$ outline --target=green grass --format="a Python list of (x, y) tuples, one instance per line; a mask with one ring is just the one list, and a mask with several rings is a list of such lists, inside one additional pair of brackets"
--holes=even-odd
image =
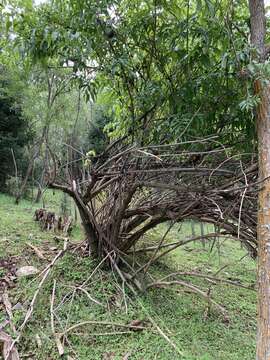
[[(115, 354), (111, 359), (120, 360), (130, 351), (130, 360), (174, 359), (193, 360), (252, 360), (255, 356), (256, 312), (256, 293), (242, 288), (225, 285), (212, 285), (211, 293), (214, 299), (228, 310), (230, 322), (225, 322), (221, 314), (212, 308), (206, 320), (204, 316), (207, 306), (206, 302), (195, 294), (189, 293), (182, 287), (166, 289), (151, 289), (137, 298), (125, 287), (124, 295), (117, 275), (105, 269), (98, 271), (85, 288), (90, 295), (105, 306), (101, 306), (92, 302), (85, 293), (78, 291), (74, 293), (71, 287), (82, 284), (98, 263), (77, 253), (68, 252), (56, 265), (51, 272), (38, 297), (33, 316), (24, 331), (18, 347), (21, 355), (27, 355), (36, 360), (59, 359), (50, 323), (50, 300), (54, 279), (56, 280), (55, 309), (55, 324), (56, 332), (60, 332), (74, 324), (85, 321), (107, 321), (124, 324), (128, 324), (135, 319), (141, 319), (146, 327), (150, 327), (149, 318), (150, 316), (183, 354), (176, 353), (172, 346), (152, 328), (144, 331), (131, 331), (127, 334), (112, 334), (127, 329), (114, 328), (102, 325), (85, 325), (69, 333), (65, 348), (64, 360), (70, 356), (74, 359), (103, 359), (106, 353)], [(41, 231), (37, 223), (33, 221), (33, 211), (41, 205), (34, 205), (29, 201), (23, 200), (18, 206), (14, 205), (14, 199), (0, 193), (0, 259), (13, 257), (17, 267), (28, 264), (43, 269), (48, 262), (39, 259), (26, 244), (29, 242), (40, 248), (51, 260), (61, 247), (61, 243), (55, 242), (53, 233)], [(151, 274), (156, 278), (160, 278), (173, 271), (199, 271), (213, 275), (223, 266), (223, 271), (218, 275), (246, 284), (255, 283), (255, 264), (248, 256), (239, 261), (245, 252), (237, 242), (220, 240), (219, 252), (210, 242), (204, 249), (200, 243), (191, 243), (172, 252), (151, 268)], [(23, 309), (13, 311), (16, 327), (20, 325), (25, 315), (25, 311), (41, 278), (23, 278), (17, 280), (15, 288), (9, 289), (9, 296), (13, 305), (19, 303), (23, 305)], [(176, 226), (168, 236), (167, 241), (175, 241), (191, 234), (190, 223), (184, 223), (180, 231)], [(48, 192), (46, 196), (45, 204), (56, 211), (60, 211), (61, 194)], [(168, 225), (161, 225), (143, 240), (149, 244), (155, 244), (162, 236)], [(205, 280), (192, 277), (186, 279), (207, 292), (210, 283)], [(72, 237), (72, 241), (83, 240), (83, 234), (78, 224)], [(199, 224), (195, 224), (195, 232), (199, 235), (200, 229)], [(6, 316), (2, 308), (0, 318), (0, 323)], [(148, 258), (140, 256), (139, 260), (142, 264)], [(0, 275), (4, 274), (6, 270), (0, 268)], [(41, 347), (37, 343), (37, 335), (41, 342)], [(101, 336), (109, 331), (112, 335)], [(205, 232), (213, 229), (205, 227)]]

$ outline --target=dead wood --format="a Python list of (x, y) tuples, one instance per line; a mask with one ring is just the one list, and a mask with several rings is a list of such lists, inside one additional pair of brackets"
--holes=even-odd
[(0, 332), (0, 343), (2, 343), (3, 344), (2, 349), (3, 360), (18, 360), (20, 359), (19, 354), (16, 347), (13, 345), (12, 347), (13, 342), (11, 336), (2, 330)]
[(204, 298), (207, 302), (213, 305), (224, 317), (227, 321), (228, 317), (227, 310), (222, 306), (212, 299), (208, 294), (192, 284), (185, 282), (181, 280), (174, 280), (172, 281), (158, 281), (154, 283), (148, 285), (147, 288), (154, 287), (165, 287), (175, 285), (181, 286), (185, 287), (189, 289), (193, 292)]
[(246, 289), (254, 291), (256, 291), (256, 290), (253, 285), (247, 286), (240, 283), (239, 282), (226, 279), (218, 278), (220, 277), (213, 276), (210, 274), (203, 274), (196, 272), (187, 272), (182, 271), (184, 272), (178, 272), (172, 273), (166, 276), (159, 280), (157, 282), (161, 282), (170, 278), (174, 278), (177, 276), (182, 276), (197, 277), (212, 281), (210, 282), (213, 283), (222, 283)]
[(26, 241), (26, 245), (32, 249), (39, 259), (40, 258), (42, 260), (47, 260), (45, 255), (44, 255), (42, 251), (32, 244), (27, 242)]
[(24, 329), (31, 317), (34, 310), (34, 307), (38, 296), (51, 270), (59, 258), (61, 258), (64, 254), (66, 252), (68, 243), (66, 241), (63, 247), (63, 248), (63, 249), (59, 251), (52, 261), (46, 266), (42, 273), (43, 275), (41, 281), (40, 281), (31, 301), (23, 321), (18, 330), (18, 334), (16, 338), (16, 339), (11, 342), (5, 358), (3, 359), (5, 360), (9, 360), (9, 357), (13, 350), (16, 343), (18, 343), (22, 335), (22, 333)]
[[(45, 209), (39, 208), (41, 209), (36, 209), (34, 215), (34, 220), (39, 222), (40, 225), (42, 230), (47, 230), (47, 231), (51, 230), (61, 232), (68, 235), (71, 233), (72, 229), (72, 225), (73, 221), (72, 217), (68, 216), (59, 216), (53, 212), (52, 211), (48, 211)], [(36, 250), (33, 248), (32, 246), (33, 250)]]
[[(226, 154), (227, 147), (222, 145), (217, 147), (217, 137), (210, 137), (204, 139), (192, 140), (181, 143), (140, 148), (134, 145), (129, 146), (120, 142), (111, 145), (102, 155), (93, 159), (83, 178), (69, 171), (69, 177), (65, 177), (63, 170), (55, 168), (51, 172), (55, 175), (47, 181), (49, 187), (60, 190), (70, 195), (74, 200), (79, 211), (91, 254), (102, 258), (110, 251), (120, 254), (126, 253), (150, 230), (156, 226), (167, 221), (182, 222), (191, 219), (216, 225), (225, 234), (242, 242), (246, 247), (252, 257), (256, 257), (256, 229), (257, 193), (262, 183), (258, 184), (257, 175), (257, 164), (252, 162), (246, 157), (241, 155), (230, 157)], [(153, 249), (155, 252), (168, 245), (161, 243), (157, 249)], [(201, 159), (194, 163), (194, 154)], [(53, 160), (51, 166), (56, 166)]]

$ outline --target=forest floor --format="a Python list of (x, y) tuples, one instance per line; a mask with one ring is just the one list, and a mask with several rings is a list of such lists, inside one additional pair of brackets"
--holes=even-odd
[[(53, 266), (37, 297), (32, 316), (23, 330), (17, 347), (22, 359), (47, 360), (51, 359), (152, 360), (156, 359), (211, 360), (252, 360), (255, 356), (256, 314), (256, 292), (239, 287), (222, 284), (214, 284), (204, 279), (194, 278), (184, 278), (187, 282), (191, 282), (205, 291), (211, 286), (211, 294), (214, 300), (227, 309), (229, 320), (225, 321), (223, 316), (212, 307), (208, 313), (208, 304), (204, 299), (182, 287), (151, 289), (136, 297), (128, 288), (120, 283), (117, 274), (101, 268), (92, 274), (98, 263), (85, 256), (79, 251), (68, 250)], [(17, 330), (22, 323), (28, 307), (44, 273), (38, 276), (15, 278), (14, 271), (24, 265), (32, 265), (42, 271), (63, 247), (62, 241), (56, 241), (54, 232), (43, 232), (33, 218), (34, 209), (41, 206), (24, 200), (16, 206), (13, 198), (0, 193), (0, 292), (4, 279), (9, 280), (8, 297), (12, 306), (13, 322)], [(220, 270), (218, 276), (243, 284), (255, 284), (255, 264), (237, 242), (229, 240), (219, 242), (219, 246), (207, 244), (204, 249), (201, 243), (191, 243), (184, 247), (179, 248), (151, 268), (152, 275), (158, 279), (174, 271), (194, 271), (214, 275)], [(175, 241), (190, 234), (190, 223), (184, 223), (180, 230), (176, 228), (169, 235), (167, 241)], [(59, 212), (61, 195), (48, 193), (46, 200), (46, 207)], [(159, 241), (166, 229), (166, 225), (159, 227), (143, 240), (148, 244), (154, 244)], [(78, 224), (72, 233), (71, 242), (83, 241), (83, 234)], [(59, 333), (69, 330), (65, 337), (64, 355), (60, 357)], [(7, 317), (5, 306), (0, 303), (0, 326)], [(129, 326), (138, 320), (145, 329), (136, 331)], [(47, 259), (40, 259), (29, 244), (39, 249)], [(4, 330), (14, 336), (9, 325), (5, 325)], [(70, 330), (70, 326), (84, 322), (82, 325)], [(148, 259), (142, 256), (138, 261), (142, 263)], [(196, 223), (195, 230), (199, 231), (200, 226)], [(176, 351), (171, 343), (176, 344)]]

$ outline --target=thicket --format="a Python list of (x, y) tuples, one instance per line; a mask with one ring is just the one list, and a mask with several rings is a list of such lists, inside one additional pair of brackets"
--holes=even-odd
[(34, 134), (27, 119), (23, 116), (19, 93), (15, 94), (11, 92), (13, 79), (6, 74), (6, 69), (2, 67), (0, 69), (0, 161), (1, 165), (0, 170), (0, 183), (1, 191), (9, 191), (14, 194), (15, 194), (14, 190), (19, 187), (27, 165), (27, 157), (26, 159), (27, 147), (32, 143)]

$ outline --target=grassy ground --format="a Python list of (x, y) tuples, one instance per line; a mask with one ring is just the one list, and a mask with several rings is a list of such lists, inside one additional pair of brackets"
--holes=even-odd
[[(53, 286), (55, 279), (54, 321), (56, 333), (60, 333), (75, 324), (86, 321), (105, 321), (126, 325), (139, 318), (148, 330), (134, 331), (127, 328), (97, 324), (83, 325), (69, 332), (64, 345), (64, 359), (109, 359), (150, 360), (154, 359), (213, 360), (252, 360), (255, 354), (256, 312), (256, 292), (242, 288), (225, 285), (211, 285), (211, 293), (214, 299), (228, 310), (229, 321), (225, 321), (222, 315), (212, 308), (206, 319), (207, 304), (203, 299), (181, 287), (168, 289), (150, 289), (135, 299), (129, 289), (122, 287), (116, 274), (105, 270), (98, 270), (84, 287), (85, 291), (73, 290), (84, 282), (98, 264), (94, 261), (71, 251), (62, 257), (52, 270), (38, 297), (33, 315), (23, 333), (18, 348), (24, 358), (39, 360), (60, 359), (51, 327), (50, 302)], [(42, 270), (49, 262), (45, 260), (40, 260), (27, 244), (28, 242), (42, 250), (49, 260), (53, 258), (62, 245), (54, 240), (54, 234), (41, 231), (37, 223), (32, 220), (35, 207), (30, 201), (23, 200), (17, 207), (12, 198), (0, 194), (0, 261), (5, 259), (15, 263), (16, 268), (25, 265), (33, 265)], [(220, 241), (219, 247), (207, 243), (204, 249), (200, 243), (191, 243), (165, 257), (150, 270), (154, 278), (160, 278), (173, 271), (197, 271), (214, 275), (219, 269), (224, 268), (218, 276), (236, 281), (242, 284), (250, 284), (255, 282), (255, 264), (249, 257), (243, 257), (246, 253), (236, 242), (228, 241)], [(41, 277), (16, 279), (14, 287), (8, 290), (10, 300), (15, 307), (13, 311), (15, 325), (18, 328), (22, 322), (29, 304)], [(190, 223), (185, 223), (181, 229), (174, 228), (166, 241), (175, 241), (191, 233)], [(48, 194), (45, 200), (46, 205), (59, 212), (61, 195)], [(145, 242), (153, 244), (159, 240), (166, 229), (164, 224), (147, 236)], [(206, 280), (195, 278), (184, 278), (207, 292), (210, 285)], [(155, 323), (177, 347), (177, 351), (157, 332), (151, 321)], [(84, 238), (78, 225), (72, 236), (72, 241), (78, 241)], [(0, 323), (7, 317), (3, 306), (0, 310)], [(0, 268), (0, 276), (4, 277), (8, 270), (4, 267)], [(195, 233), (200, 233), (200, 226), (195, 223)], [(142, 257), (138, 260), (142, 263), (147, 259)], [(93, 302), (93, 297), (99, 304)]]

